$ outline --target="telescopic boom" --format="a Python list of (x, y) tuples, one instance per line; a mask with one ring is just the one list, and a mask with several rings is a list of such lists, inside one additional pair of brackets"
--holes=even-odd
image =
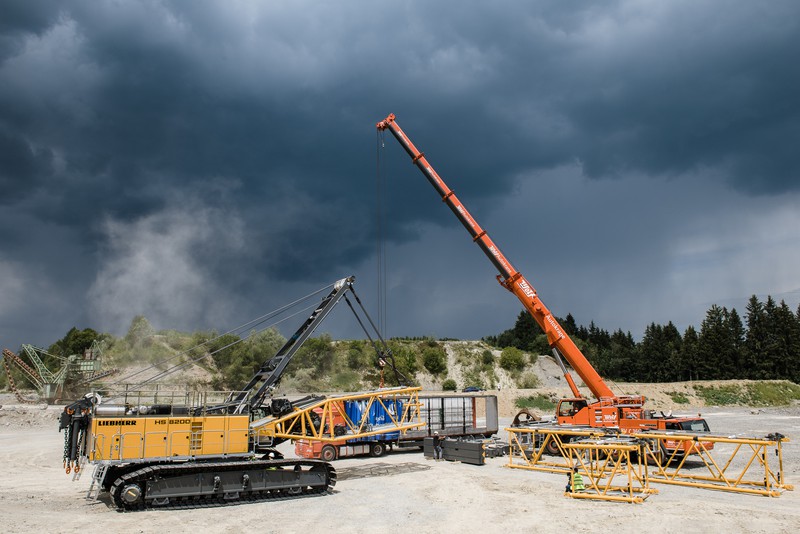
[[(560, 352), (597, 399), (613, 399), (617, 397), (605, 383), (537, 295), (535, 289), (512, 265), (433, 168), (422, 153), (418, 150), (396, 122), (394, 113), (376, 125), (379, 131), (389, 130), (411, 157), (413, 162), (425, 176), (443, 200), (447, 204), (500, 274), (497, 278), (501, 285), (516, 295), (526, 309), (530, 313), (546, 334), (550, 346)], [(575, 397), (582, 396), (568, 372), (564, 374)]]

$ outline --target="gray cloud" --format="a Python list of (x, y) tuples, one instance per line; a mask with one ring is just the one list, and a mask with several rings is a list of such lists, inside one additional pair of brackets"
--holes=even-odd
[[(365, 2), (270, 4), (156, 1), (120, 3), (73, 0), (53, 5), (43, 2), (6, 2), (0, 10), (0, 205), (11, 217), (0, 229), (6, 266), (33, 265), (40, 287), (71, 288), (60, 295), (83, 312), (53, 322), (48, 342), (74, 323), (114, 316), (114, 328), (125, 321), (120, 302), (137, 292), (139, 313), (209, 322), (222, 319), (205, 309), (210, 298), (247, 314), (243, 301), (256, 291), (271, 292), (265, 302), (318, 286), (357, 270), (372, 270), (375, 232), (375, 123), (391, 111), (479, 217), (492, 216), (524, 190), (527, 200), (517, 218), (535, 209), (543, 226), (559, 228), (570, 243), (586, 227), (620, 229), (610, 240), (583, 243), (583, 256), (609, 270), (621, 251), (673, 247), (682, 217), (646, 226), (604, 222), (583, 204), (622, 186), (664, 188), (660, 198), (628, 199), (650, 215), (666, 195), (685, 196), (687, 183), (704, 183), (718, 195), (734, 190), (738, 206), (754, 217), (791, 204), (800, 183), (794, 151), (800, 120), (794, 50), (800, 48), (799, 7), (792, 1), (730, 6), (724, 2), (565, 4), (561, 2), (474, 4), (394, 4), (380, 8)], [(392, 276), (420, 284), (419, 297), (440, 292), (447, 277), (415, 274), (433, 228), (453, 226), (450, 213), (420, 199), (431, 193), (395, 146), (382, 150), (388, 182), (387, 236), (402, 252)], [(172, 257), (175, 278), (162, 279), (165, 297), (133, 290), (157, 271), (134, 261), (138, 253), (165, 262), (166, 235), (183, 238)], [(486, 316), (486, 300), (462, 295), (460, 316), (446, 335), (469, 336)], [(541, 208), (556, 203), (542, 180), (561, 179), (565, 167), (589, 180), (546, 212)], [(398, 295), (397, 328), (417, 323), (399, 320), (411, 312), (413, 290)], [(20, 342), (28, 336), (25, 319), (0, 313)], [(757, 278), (744, 277), (715, 292), (756, 291)], [(221, 227), (238, 220), (240, 247), (227, 247)], [(672, 209), (693, 209), (688, 218), (709, 210), (698, 203), (682, 203)], [(790, 275), (782, 275), (771, 291), (792, 291)], [(652, 265), (632, 264), (655, 273), (668, 258), (655, 254)], [(57, 270), (48, 257), (52, 250), (69, 260)], [(527, 260), (531, 245), (518, 243), (517, 254)], [(622, 201), (606, 198), (612, 208), (624, 214)], [(721, 228), (706, 239), (729, 239)], [(743, 200), (770, 197), (749, 207)]]
[(133, 315), (144, 314), (158, 327), (191, 329), (193, 325), (210, 325), (223, 323), (232, 303), (226, 297), (224, 278), (214, 277), (214, 268), (225, 262), (240, 258), (243, 246), (242, 221), (233, 213), (189, 202), (181, 207), (150, 215), (129, 223), (108, 219), (103, 226), (107, 247), (88, 295), (92, 323), (104, 331), (124, 332)]

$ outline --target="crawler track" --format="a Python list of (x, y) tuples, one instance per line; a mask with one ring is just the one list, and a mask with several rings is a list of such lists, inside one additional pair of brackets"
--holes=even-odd
[(119, 510), (130, 511), (154, 507), (182, 508), (226, 505), (246, 501), (292, 498), (329, 493), (337, 481), (335, 469), (328, 463), (316, 460), (263, 460), (204, 463), (168, 464), (151, 465), (122, 475), (111, 484), (109, 491), (112, 500)]

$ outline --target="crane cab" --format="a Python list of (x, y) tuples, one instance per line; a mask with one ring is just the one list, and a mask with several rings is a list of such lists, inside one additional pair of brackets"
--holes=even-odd
[(560, 400), (557, 406), (556, 413), (557, 421), (559, 425), (584, 425), (594, 427), (615, 427), (619, 426), (620, 414), (620, 408), (613, 402), (600, 400), (596, 402), (590, 403), (584, 398), (566, 398)]

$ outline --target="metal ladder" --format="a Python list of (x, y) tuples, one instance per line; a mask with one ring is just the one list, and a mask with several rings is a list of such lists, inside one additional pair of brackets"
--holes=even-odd
[(97, 464), (94, 468), (92, 476), (92, 482), (85, 498), (88, 500), (97, 500), (102, 490), (102, 482), (110, 465), (111, 464)]

